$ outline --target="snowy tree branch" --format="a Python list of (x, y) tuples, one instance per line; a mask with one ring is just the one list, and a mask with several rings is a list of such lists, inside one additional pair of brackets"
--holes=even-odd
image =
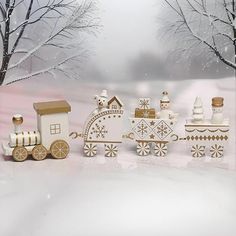
[(1, 24), (0, 27), (0, 35), (3, 43), (4, 39), (4, 35), (2, 31)]
[[(73, 35), (68, 31), (79, 30), (86, 30), (93, 29), (100, 26), (96, 23), (95, 23), (93, 19), (91, 20), (82, 20), (86, 13), (89, 13), (90, 8), (92, 7), (91, 3), (88, 3), (90, 4), (83, 8), (80, 6), (76, 9), (74, 11), (71, 18), (69, 18), (65, 25), (57, 31), (55, 32), (49, 37), (40, 43), (34, 48), (32, 49), (25, 55), (16, 63), (9, 66), (8, 70), (10, 70), (18, 66), (25, 61), (32, 55), (36, 52), (41, 48), (45, 46), (49, 46), (50, 45), (56, 47), (60, 47), (62, 48), (64, 46), (61, 46), (57, 43), (52, 43), (53, 40), (58, 37), (67, 37), (69, 40)], [(70, 34), (70, 36), (66, 36), (65, 34)]]
[(45, 74), (47, 73), (53, 75), (54, 78), (55, 76), (53, 70), (57, 70), (62, 71), (64, 70), (60, 67), (62, 66), (68, 62), (80, 56), (80, 54), (77, 54), (70, 56), (60, 61), (55, 65), (53, 65), (44, 69), (34, 72), (30, 74), (25, 75), (17, 77), (17, 78), (5, 84), (8, 85), (9, 85), (18, 81), (26, 80), (27, 79), (37, 76), (41, 74)]
[[(96, 9), (94, 0), (81, 0), (81, 3), (77, 0), (46, 0), (42, 1), (36, 0), (5, 0), (5, 6), (0, 2), (0, 20), (3, 19), (0, 23), (0, 37), (3, 42), (3, 54), (0, 73), (0, 85), (2, 85), (5, 79), (6, 74), (11, 70), (16, 70), (21, 67), (24, 63), (31, 62), (30, 64), (36, 59), (43, 61), (47, 60), (42, 56), (42, 52), (45, 52), (44, 47), (48, 47), (53, 51), (61, 58), (71, 54), (74, 49), (81, 52), (80, 43), (82, 39), (75, 40), (79, 32), (94, 33), (98, 29), (99, 25), (97, 20), (94, 16)], [(44, 72), (53, 75), (52, 69), (61, 69), (62, 62), (57, 63), (57, 58), (50, 55), (53, 64), (58, 66), (51, 66), (50, 68), (42, 69), (37, 72), (33, 72), (29, 75), (19, 79), (23, 79), (40, 74)], [(13, 13), (17, 7), (24, 13), (23, 20), (18, 25), (13, 28), (11, 22)], [(39, 26), (47, 33), (37, 40), (30, 36), (31, 25)], [(63, 65), (69, 60), (76, 60), (72, 57), (67, 58), (69, 59), (63, 60)], [(30, 40), (30, 44), (24, 44), (24, 39)], [(43, 62), (42, 66), (48, 66), (49, 63)], [(14, 57), (14, 63), (10, 60)], [(57, 52), (54, 48), (58, 48)], [(13, 81), (14, 83), (18, 78)]]
[[(216, 22), (218, 21), (225, 24), (229, 26), (233, 26), (231, 24), (231, 22), (227, 22), (226, 20), (220, 18), (220, 17), (208, 12), (205, 5), (204, 1), (202, 1), (202, 4), (195, 0), (195, 2), (198, 2), (198, 5), (203, 9), (198, 9), (192, 4), (190, 0), (186, 0), (186, 1), (190, 7), (191, 7), (193, 12), (195, 12), (200, 15), (208, 18), (210, 22)], [(178, 4), (179, 6), (179, 3)]]
[[(196, 31), (196, 25), (197, 19), (193, 20), (184, 12), (188, 10), (186, 9), (184, 10), (182, 6), (179, 1), (180, 0), (175, 0), (176, 5), (170, 2), (170, 0), (165, 0), (169, 7), (176, 13), (179, 18), (177, 21), (170, 26), (176, 35), (177, 32), (181, 34), (185, 33), (185, 40), (191, 41), (191, 37), (199, 42), (209, 48), (211, 52), (213, 52), (216, 56), (218, 58), (224, 63), (234, 69), (236, 69), (236, 63), (228, 59), (223, 56), (219, 46), (216, 41), (216, 36), (221, 36), (228, 39), (235, 46), (235, 37), (233, 37), (229, 34), (225, 32), (225, 27), (220, 27), (224, 30), (219, 30), (217, 26), (213, 23), (218, 22), (222, 23), (225, 25), (229, 26), (233, 29), (231, 21), (231, 17), (228, 21), (213, 14), (208, 12), (206, 5), (206, 0), (201, 0), (201, 3), (197, 0), (185, 0), (185, 1), (193, 12), (197, 13), (200, 17), (203, 16), (207, 18), (210, 24), (211, 28), (212, 29), (208, 29), (209, 38), (205, 37), (200, 34), (200, 27)], [(226, 3), (222, 6), (226, 8)], [(201, 18), (199, 18), (199, 23), (201, 22)], [(194, 4), (194, 3), (198, 5), (196, 6)], [(200, 8), (198, 10), (197, 6)], [(186, 33), (188, 33), (188, 37), (187, 35)]]
[[(23, 24), (19, 34), (12, 48), (11, 53), (12, 54), (13, 54), (19, 42), (19, 41), (21, 38), (25, 30), (25, 28), (27, 24), (28, 23), (24, 23), (26, 24)], [(27, 12), (26, 11), (25, 22), (27, 22), (28, 22), (32, 8), (33, 2), (33, 0), (30, 0), (30, 2)]]
[(6, 17), (6, 12), (1, 2), (0, 3), (0, 11), (3, 19), (7, 18)]

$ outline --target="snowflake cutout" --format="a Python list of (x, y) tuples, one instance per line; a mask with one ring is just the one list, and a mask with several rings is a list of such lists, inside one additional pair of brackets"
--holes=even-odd
[(96, 138), (105, 138), (105, 134), (109, 133), (108, 132), (105, 128), (105, 126), (103, 125), (101, 126), (97, 124), (95, 124), (96, 127), (93, 132), (94, 133), (96, 134)]
[(139, 107), (142, 109), (149, 109), (150, 105), (150, 98), (140, 98), (139, 101)]
[(158, 136), (161, 140), (162, 140), (168, 136), (172, 131), (172, 130), (162, 119), (162, 122), (161, 120), (153, 130), (154, 130), (154, 131)]
[(133, 132), (134, 130), (136, 134), (142, 139), (148, 135), (149, 133), (150, 135), (151, 130), (147, 122), (143, 119), (134, 127)]

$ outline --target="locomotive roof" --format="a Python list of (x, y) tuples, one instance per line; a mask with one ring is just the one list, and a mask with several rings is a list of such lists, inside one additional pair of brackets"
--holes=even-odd
[(34, 103), (33, 106), (38, 115), (43, 115), (49, 114), (62, 113), (67, 113), (71, 111), (71, 107), (67, 101), (63, 100), (59, 101), (55, 101), (45, 102)]

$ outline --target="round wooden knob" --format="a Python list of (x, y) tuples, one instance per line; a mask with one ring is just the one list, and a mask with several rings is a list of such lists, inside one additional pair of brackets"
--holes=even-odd
[(16, 114), (18, 115), (14, 115), (12, 119), (13, 124), (16, 125), (21, 125), (23, 123), (23, 119), (22, 115)]

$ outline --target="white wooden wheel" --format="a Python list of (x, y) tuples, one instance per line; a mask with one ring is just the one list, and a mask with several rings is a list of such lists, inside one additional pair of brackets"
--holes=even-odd
[(138, 142), (137, 145), (137, 151), (138, 155), (143, 156), (145, 156), (149, 154), (150, 152), (150, 146), (148, 142)]
[(88, 157), (92, 157), (96, 155), (97, 153), (97, 145), (93, 143), (85, 143), (84, 146), (84, 154)]
[(156, 143), (154, 149), (154, 151), (155, 155), (163, 157), (167, 154), (167, 144), (163, 143)]
[(224, 149), (225, 148), (221, 145), (216, 144), (210, 147), (210, 153), (212, 158), (221, 158), (223, 155)]
[(13, 156), (13, 158), (14, 160), (19, 162), (24, 161), (26, 160), (28, 156), (28, 152), (26, 148), (24, 147), (15, 147), (12, 154)]
[(199, 158), (205, 155), (205, 146), (201, 146), (197, 144), (198, 145), (193, 145), (191, 149), (192, 156), (196, 158)]
[(51, 155), (56, 159), (62, 159), (66, 157), (68, 155), (69, 151), (69, 146), (67, 142), (63, 140), (57, 140), (53, 142), (50, 148)]
[(117, 156), (118, 150), (118, 149), (117, 145), (113, 144), (105, 144), (105, 156), (108, 157), (113, 157)]
[(42, 145), (37, 145), (33, 148), (32, 153), (33, 160), (34, 159), (39, 161), (45, 159), (47, 155), (47, 149)]

